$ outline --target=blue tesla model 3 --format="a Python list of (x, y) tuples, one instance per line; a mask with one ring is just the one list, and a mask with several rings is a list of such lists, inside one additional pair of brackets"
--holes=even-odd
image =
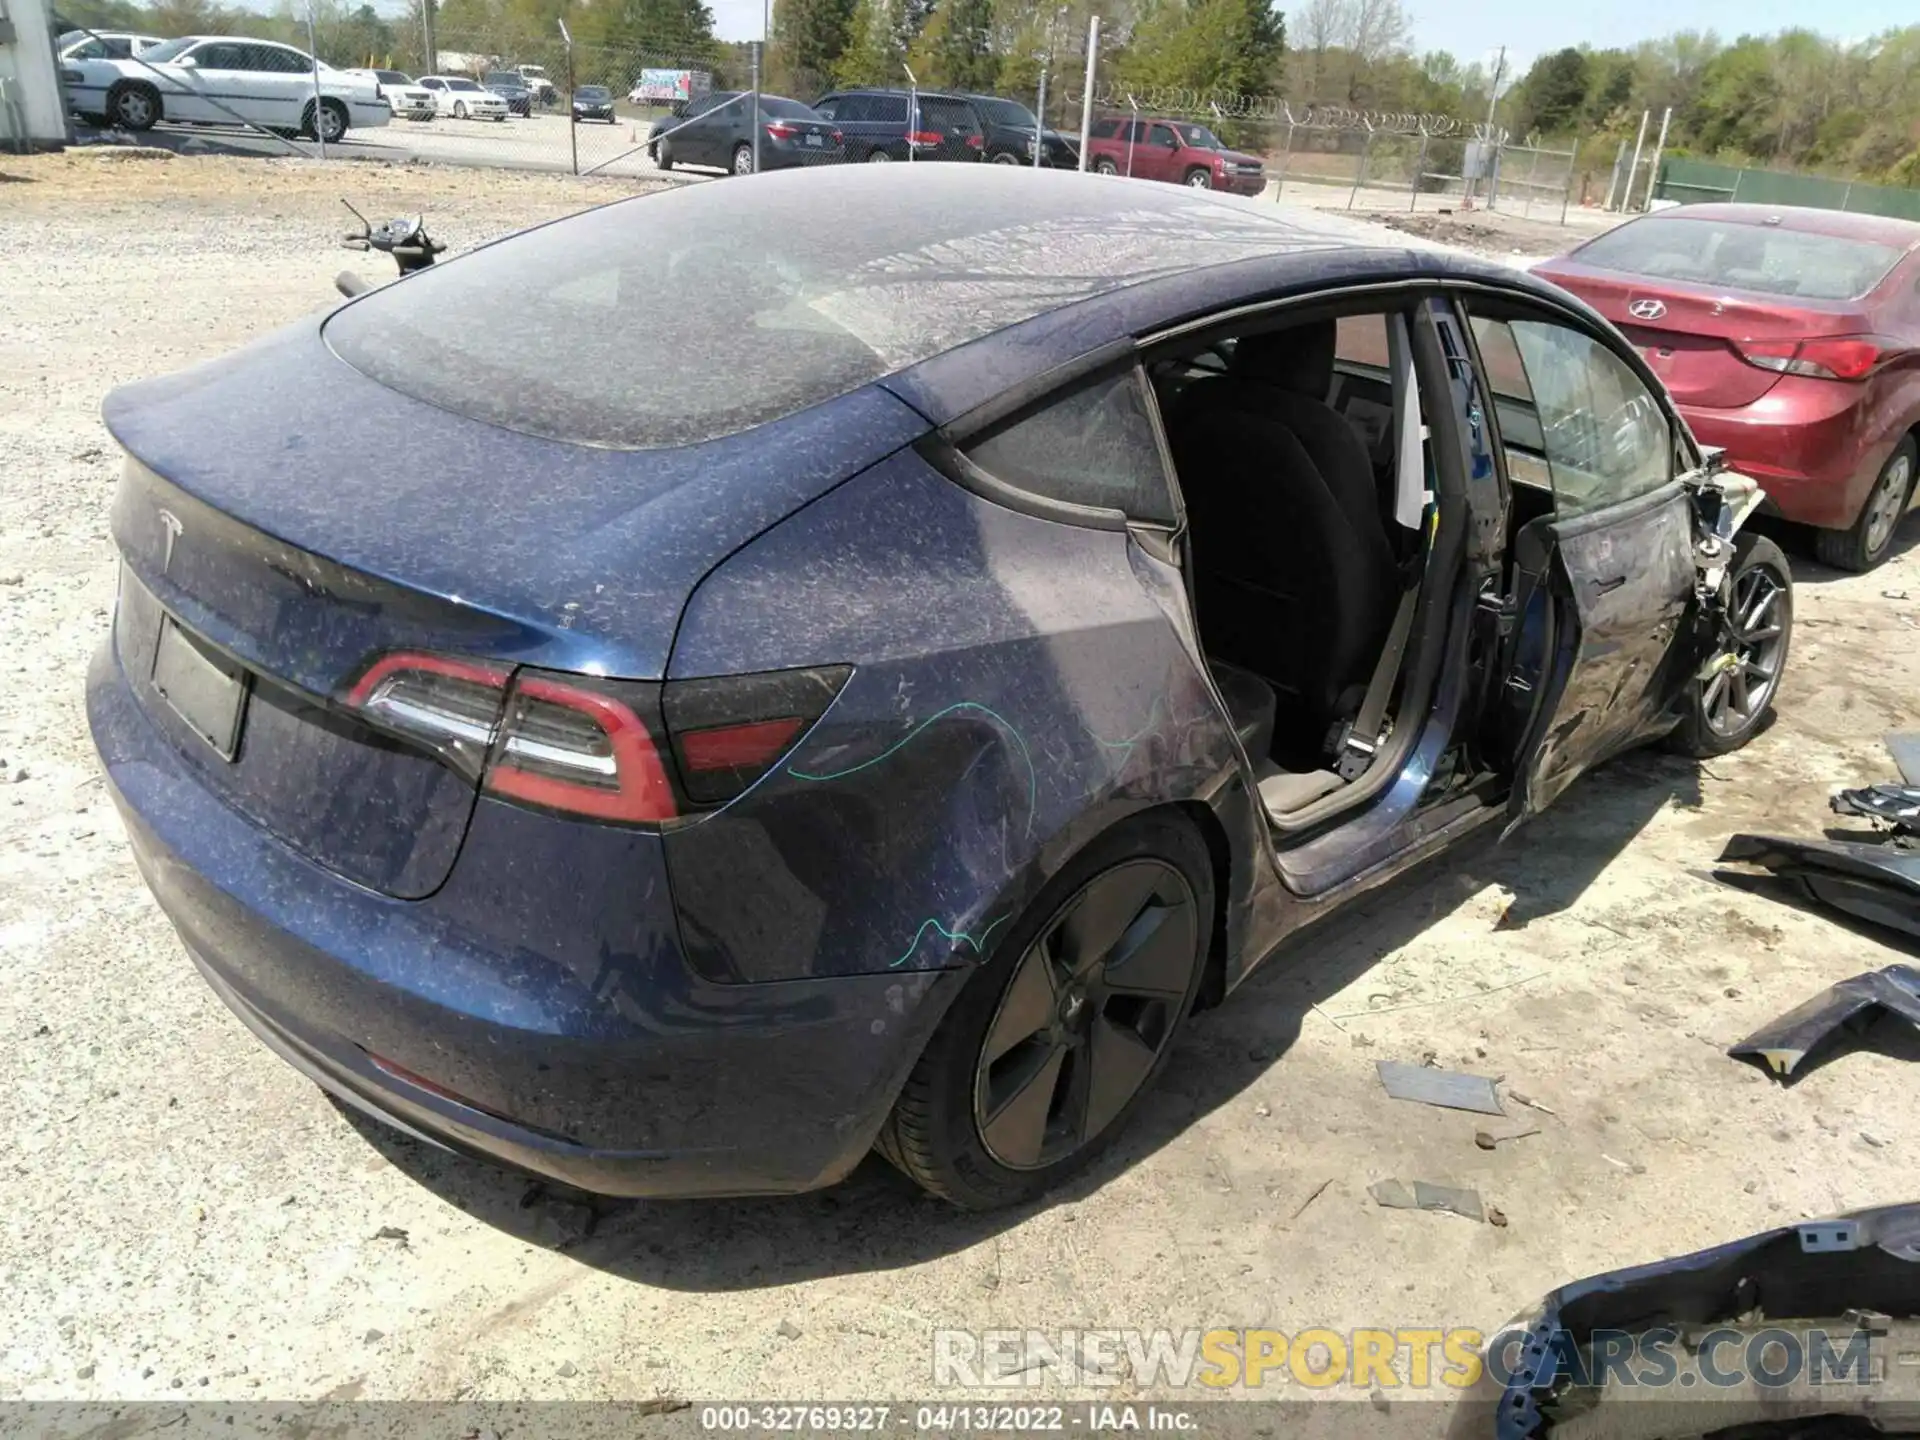
[[(602, 1193), (660, 1196), (798, 1191), (835, 1182), (875, 1147), (926, 1188), (968, 1207), (1018, 1201), (1085, 1165), (1125, 1127), (1192, 1011), (1219, 1001), (1292, 931), (1484, 826), (1523, 820), (1609, 753), (1660, 736), (1694, 755), (1736, 748), (1762, 723), (1785, 663), (1792, 585), (1777, 548), (1738, 531), (1759, 493), (1695, 444), (1636, 351), (1578, 300), (1516, 271), (1382, 244), (1333, 221), (1177, 187), (1012, 167), (802, 172), (646, 195), (543, 226), (384, 286), (193, 370), (116, 390), (104, 413), (127, 458), (112, 520), (121, 562), (116, 617), (89, 675), (89, 721), (142, 871), (205, 980), (265, 1044), (340, 1100), (423, 1139)], [(460, 365), (435, 360), (444, 332), (468, 336)]]

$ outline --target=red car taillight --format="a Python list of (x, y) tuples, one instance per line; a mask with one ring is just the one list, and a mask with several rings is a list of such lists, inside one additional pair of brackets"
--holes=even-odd
[(843, 132), (837, 129), (831, 132), (831, 140), (836, 145), (842, 144), (844, 140)]
[(798, 127), (790, 124), (776, 121), (767, 123), (766, 128), (768, 134), (775, 139), (791, 139), (799, 133)]
[(905, 138), (909, 144), (917, 146), (936, 146), (941, 143), (942, 138), (939, 133), (921, 130), (909, 131)]
[(1740, 341), (1738, 347), (1744, 359), (1755, 367), (1787, 374), (1849, 381), (1863, 379), (1898, 355), (1899, 347), (1893, 342), (1872, 335), (1795, 340)]
[(420, 652), (395, 652), (376, 658), (347, 693), (346, 703), (377, 728), (420, 744), (493, 795), (536, 808), (610, 823), (654, 825), (724, 804), (763, 777), (825, 711), (851, 672), (846, 666), (667, 682), (621, 682), (548, 671), (520, 670)]
[(984, 148), (984, 137), (980, 135), (968, 135), (965, 142), (968, 148), (973, 149), (980, 149)]

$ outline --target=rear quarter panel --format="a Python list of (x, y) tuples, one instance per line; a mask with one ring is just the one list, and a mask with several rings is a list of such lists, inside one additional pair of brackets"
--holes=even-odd
[(673, 679), (820, 664), (852, 664), (855, 672), (826, 716), (778, 768), (726, 810), (667, 837), (669, 875), (689, 962), (712, 979), (756, 980), (935, 968), (978, 960), (1048, 877), (1095, 835), (1132, 811), (1205, 793), (1238, 773), (1238, 751), (1182, 638), (1179, 578), (1119, 532), (1082, 529), (1008, 510), (961, 490), (909, 450), (897, 453), (761, 537), (708, 577), (689, 603), (669, 669)]

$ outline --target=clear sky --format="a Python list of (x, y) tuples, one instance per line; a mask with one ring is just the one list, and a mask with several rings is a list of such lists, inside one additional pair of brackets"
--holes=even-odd
[[(1467, 62), (1483, 56), (1490, 62), (1496, 48), (1503, 43), (1523, 67), (1539, 54), (1582, 43), (1627, 45), (1679, 29), (1714, 29), (1730, 40), (1742, 33), (1768, 33), (1804, 25), (1840, 39), (1858, 40), (1884, 29), (1920, 21), (1920, 5), (1913, 0), (1834, 0), (1819, 6), (1808, 0), (1611, 0), (1607, 5), (1522, 0), (1409, 0), (1417, 49), (1446, 49)], [(710, 0), (721, 39), (744, 40), (761, 36), (762, 0)], [(1295, 8), (1291, 0), (1279, 0), (1282, 11)]]

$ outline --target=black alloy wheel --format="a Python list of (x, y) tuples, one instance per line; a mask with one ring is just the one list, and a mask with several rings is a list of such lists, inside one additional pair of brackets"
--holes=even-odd
[(1082, 1168), (1119, 1134), (1165, 1062), (1201, 983), (1212, 939), (1214, 900), (1211, 856), (1191, 821), (1164, 810), (1123, 823), (1074, 857), (992, 948), (931, 1039), (878, 1139), (881, 1152), (922, 1186), (966, 1208), (987, 1209), (1034, 1196)]
[(1725, 754), (1744, 746), (1759, 730), (1778, 693), (1791, 639), (1793, 596), (1791, 570), (1785, 555), (1772, 540), (1754, 534), (1737, 537), (1735, 557), (1728, 583), (1728, 599), (1713, 650), (1690, 683), (1687, 712), (1674, 736), (1674, 748), (1699, 758)]

